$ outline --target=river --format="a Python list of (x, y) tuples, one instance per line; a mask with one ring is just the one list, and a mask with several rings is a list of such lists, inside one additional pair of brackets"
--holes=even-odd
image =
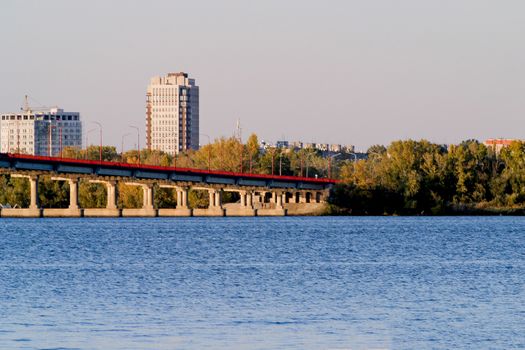
[(299, 217), (261, 218), (42, 219), (0, 219), (0, 349), (364, 349), (525, 349), (525, 217)]

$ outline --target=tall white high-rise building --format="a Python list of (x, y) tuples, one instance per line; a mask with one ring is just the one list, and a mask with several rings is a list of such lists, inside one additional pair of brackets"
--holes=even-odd
[(38, 111), (34, 111), (29, 108), (17, 113), (9, 113), (0, 115), (0, 153), (19, 153), (46, 156), (58, 156), (64, 147), (82, 147), (82, 125), (79, 112), (66, 112), (62, 109), (56, 108), (51, 108), (47, 110)]
[(199, 145), (199, 87), (195, 84), (195, 80), (188, 78), (188, 73), (169, 73), (164, 77), (153, 77), (147, 89), (146, 122), (146, 142), (149, 150), (160, 150), (170, 154), (176, 154), (191, 149), (198, 149)]

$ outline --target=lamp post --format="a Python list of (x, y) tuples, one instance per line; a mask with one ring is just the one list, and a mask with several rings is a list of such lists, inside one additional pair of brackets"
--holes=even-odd
[(280, 151), (279, 156), (279, 176), (282, 176), (282, 154)]
[(208, 170), (211, 170), (211, 139), (209, 135), (200, 133), (198, 134), (207, 137), (208, 141)]
[(95, 129), (91, 129), (86, 132), (86, 150), (85, 159), (88, 159), (88, 137), (89, 133), (90, 133), (97, 130)]
[(96, 121), (92, 122), (92, 123), (97, 125), (99, 128), (100, 141), (99, 148), (99, 161), (102, 162), (102, 125), (98, 122), (94, 122)]
[(86, 132), (86, 153), (85, 158), (88, 159), (88, 147), (89, 149), (88, 138), (89, 134), (93, 132), (94, 131), (98, 130), (96, 129), (91, 129)]
[(121, 160), (123, 163), (124, 159), (123, 157), (124, 149), (124, 141), (126, 137), (131, 135), (131, 133), (127, 133), (123, 135), (122, 134), (121, 143)]
[(131, 125), (129, 125), (129, 127), (135, 129), (137, 132), (137, 146), (138, 158), (138, 162), (139, 166), (141, 164), (140, 157), (140, 131), (138, 127)]
[(332, 176), (332, 160), (341, 155), (341, 153), (339, 153), (329, 156), (328, 161), (328, 178), (330, 179)]
[(275, 149), (273, 149), (271, 155), (271, 174), (274, 175), (274, 167), (275, 153)]

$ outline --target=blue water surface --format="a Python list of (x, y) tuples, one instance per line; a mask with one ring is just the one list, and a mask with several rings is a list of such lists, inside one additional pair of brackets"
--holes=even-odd
[(525, 218), (500, 217), (433, 218), (369, 217), (289, 217), (281, 218), (25, 219), (0, 219), (0, 349), (434, 349), (525, 349)]

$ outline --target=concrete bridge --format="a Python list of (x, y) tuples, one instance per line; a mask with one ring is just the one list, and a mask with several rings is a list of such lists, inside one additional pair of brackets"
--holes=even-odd
[[(264, 175), (218, 171), (130, 164), (126, 163), (82, 160), (0, 153), (0, 173), (16, 177), (26, 178), (30, 184), (30, 204), (28, 208), (1, 208), (0, 217), (122, 217), (189, 216), (278, 216), (307, 214), (323, 205), (335, 180), (287, 176)], [(38, 197), (38, 184), (41, 177), (47, 177), (56, 181), (66, 181), (69, 185), (69, 208), (41, 208)], [(80, 208), (78, 198), (79, 183), (81, 179), (91, 182), (104, 184), (107, 191), (107, 203), (105, 208)], [(141, 187), (143, 192), (143, 208), (117, 208), (118, 196), (118, 182)], [(176, 208), (154, 208), (155, 188), (173, 188), (176, 192)], [(208, 191), (209, 203), (208, 208), (190, 208), (188, 204), (188, 193), (190, 189)], [(237, 203), (222, 204), (222, 194), (227, 191), (238, 192), (240, 199)]]

